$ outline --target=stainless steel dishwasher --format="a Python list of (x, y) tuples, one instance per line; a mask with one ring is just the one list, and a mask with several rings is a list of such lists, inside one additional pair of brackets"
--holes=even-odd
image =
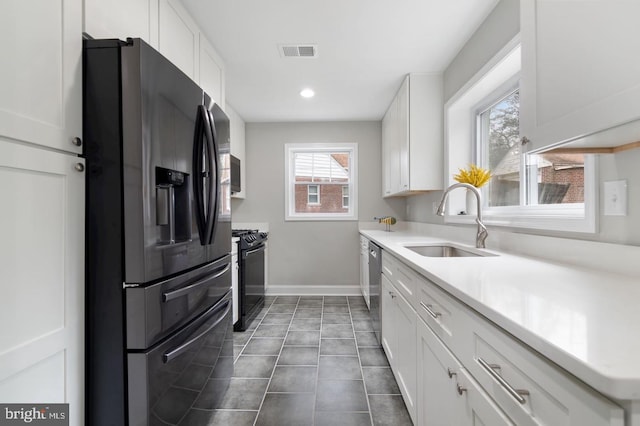
[(378, 343), (381, 344), (381, 311), (380, 307), (381, 295), (381, 281), (382, 263), (381, 265), (382, 249), (377, 245), (370, 241), (369, 244), (369, 283), (370, 305), (370, 313), (372, 324)]

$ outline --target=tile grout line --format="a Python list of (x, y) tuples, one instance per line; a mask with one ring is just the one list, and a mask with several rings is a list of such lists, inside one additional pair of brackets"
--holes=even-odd
[(317, 360), (316, 377), (314, 393), (314, 402), (312, 412), (312, 426), (315, 426), (316, 420), (315, 415), (316, 417), (317, 408), (316, 410), (318, 395), (319, 376), (320, 366), (320, 359), (322, 338), (322, 334), (324, 313), (324, 297), (323, 295), (321, 304), (320, 315), (320, 326), (318, 342), (318, 353)]
[[(279, 351), (272, 371), (270, 376), (262, 399), (257, 412), (256, 417), (254, 421), (253, 426), (257, 426), (257, 421), (259, 417), (270, 385), (276, 369), (278, 365), (278, 362), (284, 347), (284, 344), (291, 328), (291, 325), (301, 297), (298, 297), (298, 301), (296, 303), (296, 308), (295, 308), (288, 326)], [(277, 296), (270, 305), (269, 308), (265, 314), (265, 318), (277, 299)], [(256, 328), (262, 323), (263, 318), (259, 323)]]
[(353, 320), (351, 308), (351, 304), (347, 296), (347, 304), (351, 320), (352, 330), (354, 335), (354, 339), (356, 346), (356, 348), (362, 381), (368, 409), (370, 424), (373, 425), (373, 417), (370, 403), (369, 399), (369, 395), (367, 391), (364, 375), (360, 353), (360, 349), (358, 346), (356, 337), (355, 332), (355, 328), (353, 324)]

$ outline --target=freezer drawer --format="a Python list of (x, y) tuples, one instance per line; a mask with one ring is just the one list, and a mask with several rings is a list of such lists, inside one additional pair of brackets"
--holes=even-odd
[(128, 350), (137, 349), (143, 350), (153, 345), (204, 312), (220, 300), (231, 288), (231, 256), (225, 256), (217, 261), (170, 279), (145, 287), (127, 288), (125, 292), (126, 301), (127, 345)]
[(232, 299), (230, 290), (222, 300), (200, 317), (172, 337), (146, 352), (128, 353), (128, 382), (129, 426), (166, 425), (176, 425), (190, 415), (189, 411), (193, 408), (209, 410), (217, 408), (229, 384), (233, 371)]

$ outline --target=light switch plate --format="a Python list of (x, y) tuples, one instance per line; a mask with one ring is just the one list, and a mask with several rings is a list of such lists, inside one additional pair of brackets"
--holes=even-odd
[(616, 181), (610, 181), (604, 182), (604, 216), (627, 216), (627, 180), (618, 180)]

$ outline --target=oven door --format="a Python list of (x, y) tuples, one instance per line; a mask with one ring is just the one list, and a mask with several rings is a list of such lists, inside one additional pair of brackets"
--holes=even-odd
[[(222, 300), (178, 333), (148, 351), (128, 354), (128, 379), (129, 425), (133, 426), (162, 425), (176, 425), (183, 421), (188, 423), (188, 417), (197, 413), (189, 413), (194, 408), (209, 410), (217, 408), (229, 384), (233, 371), (233, 350), (232, 305), (231, 292), (228, 292)], [(203, 413), (199, 409), (198, 416)]]
[(264, 301), (265, 293), (265, 253), (266, 245), (262, 244), (256, 247), (241, 251), (240, 268), (241, 296), (242, 303), (241, 306), (241, 315), (246, 318), (252, 316), (256, 310), (261, 309)]

